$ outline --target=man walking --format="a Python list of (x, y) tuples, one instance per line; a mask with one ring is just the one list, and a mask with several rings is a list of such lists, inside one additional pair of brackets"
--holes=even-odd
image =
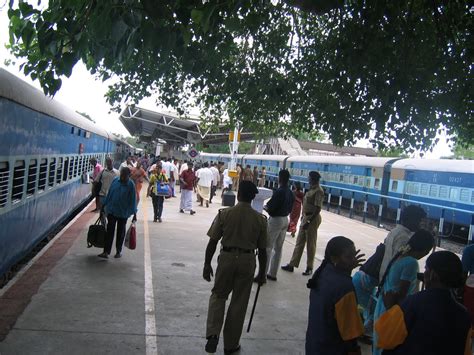
[(324, 192), (319, 183), (321, 176), (318, 172), (312, 170), (309, 174), (309, 179), (310, 189), (306, 193), (303, 200), (303, 212), (302, 219), (292, 257), (290, 263), (282, 267), (282, 269), (289, 272), (293, 272), (295, 267), (298, 267), (306, 244), (307, 252), (307, 265), (306, 269), (303, 273), (303, 275), (308, 276), (312, 274), (316, 250), (317, 234), (318, 229), (321, 222), (321, 213), (324, 197)]
[(120, 171), (120, 178), (115, 178), (110, 187), (108, 193), (104, 202), (103, 207), (107, 216), (107, 229), (104, 250), (99, 256), (99, 257), (107, 259), (111, 252), (114, 236), (115, 229), (117, 228), (116, 245), (116, 253), (115, 257), (120, 259), (125, 236), (125, 231), (127, 220), (133, 214), (133, 221), (136, 221), (136, 193), (134, 184), (130, 178), (130, 169), (127, 167), (123, 167)]
[(265, 217), (251, 208), (250, 203), (258, 192), (254, 184), (248, 181), (242, 181), (239, 187), (237, 198), (239, 202), (233, 207), (220, 210), (207, 234), (210, 238), (206, 249), (203, 278), (210, 283), (213, 272), (211, 262), (220, 239), (222, 247), (218, 260), (214, 286), (209, 302), (206, 336), (207, 342), (205, 349), (208, 353), (216, 353), (219, 337), (224, 321), (225, 306), (228, 296), (232, 291), (232, 298), (228, 309), (223, 332), (224, 340), (224, 354), (231, 354), (240, 350), (240, 339), (252, 285), (252, 280), (256, 266), (255, 257), (255, 249), (258, 249), (259, 270), (258, 281), (261, 286), (265, 280), (267, 223)]
[(282, 250), (288, 226), (288, 216), (292, 210), (294, 200), (294, 196), (289, 186), (290, 175), (288, 170), (280, 170), (279, 175), (279, 187), (275, 192), (265, 207), (265, 209), (270, 216), (268, 223), (268, 230), (267, 253), (268, 257), (267, 266), (267, 278), (273, 281), (277, 280), (276, 276), (280, 265)]
[(98, 205), (100, 210), (103, 203), (108, 193), (110, 187), (114, 179), (119, 175), (119, 171), (113, 167), (113, 161), (110, 157), (106, 157), (105, 162), (106, 168), (102, 170), (102, 171), (96, 178), (94, 182), (100, 183), (99, 198), (99, 203)]
[(206, 201), (206, 207), (209, 207), (209, 202), (211, 198), (211, 191), (213, 180), (213, 174), (209, 167), (209, 163), (205, 162), (202, 167), (197, 173), (197, 178), (196, 182), (197, 186), (198, 200), (200, 201), (200, 205), (203, 206), (203, 202)]
[(187, 169), (182, 172), (180, 176), (180, 184), (182, 189), (181, 191), (180, 210), (181, 214), (185, 212), (185, 210), (189, 210), (191, 215), (196, 214), (192, 207), (193, 190), (195, 189), (195, 182), (196, 178), (195, 174), (193, 170), (193, 163), (189, 162), (187, 165)]
[(213, 163), (210, 169), (213, 175), (213, 177), (211, 189), (211, 194), (210, 198), (209, 203), (212, 203), (212, 199), (216, 194), (217, 189), (219, 184), (220, 178), (220, 176), (219, 171), (217, 167), (217, 163)]

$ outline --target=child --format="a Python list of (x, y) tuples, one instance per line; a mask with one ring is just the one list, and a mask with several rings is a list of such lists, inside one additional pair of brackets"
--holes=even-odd
[(417, 355), (428, 354), (433, 355), (456, 354), (471, 354), (471, 334), (469, 313), (454, 298), (451, 290), (461, 286), (463, 282), (462, 267), (461, 261), (454, 253), (447, 251), (434, 252), (427, 260), (424, 276), (425, 290), (407, 298), (400, 306), (396, 305), (391, 308), (380, 318), (375, 327), (379, 335), (379, 345), (384, 349), (394, 349), (392, 350), (384, 350), (383, 354), (404, 354)]
[(306, 336), (306, 355), (339, 355), (360, 354), (360, 349), (357, 343), (357, 338), (363, 334), (363, 325), (358, 311), (355, 293), (351, 277), (351, 271), (361, 264), (363, 255), (356, 251), (353, 241), (340, 235), (331, 239), (327, 245), (323, 262), (308, 283), (310, 290), (310, 301), (308, 326)]
[[(375, 323), (379, 317), (388, 309), (393, 305), (402, 301), (409, 295), (416, 292), (417, 282), (417, 274), (419, 269), (418, 260), (427, 255), (434, 245), (434, 239), (430, 232), (422, 229), (414, 233), (408, 242), (406, 246), (399, 251), (390, 262), (380, 283), (378, 296), (374, 316)], [(373, 355), (381, 355), (382, 349), (377, 346), (378, 342), (378, 334), (374, 330)]]

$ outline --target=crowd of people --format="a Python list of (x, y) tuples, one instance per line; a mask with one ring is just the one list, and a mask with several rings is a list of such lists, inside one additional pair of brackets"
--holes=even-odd
[[(222, 329), (225, 355), (240, 351), (240, 339), (253, 281), (262, 286), (269, 281), (276, 282), (279, 269), (292, 273), (299, 267), (305, 247), (307, 252), (306, 265), (302, 275), (308, 276), (309, 306), (305, 348), (307, 354), (360, 354), (359, 340), (372, 341), (373, 354), (471, 354), (471, 326), (474, 313), (474, 275), (474, 249), (473, 245), (465, 249), (462, 260), (454, 253), (447, 251), (433, 252), (427, 259), (424, 273), (419, 272), (419, 261), (434, 249), (434, 239), (432, 233), (420, 227), (426, 215), (422, 208), (412, 205), (403, 209), (400, 222), (366, 260), (349, 238), (337, 235), (327, 243), (323, 261), (313, 273), (318, 231), (322, 221), (321, 213), (325, 193), (320, 184), (321, 174), (312, 170), (308, 176), (308, 189), (304, 192), (300, 184), (290, 185), (290, 172), (281, 169), (278, 176), (278, 187), (273, 191), (265, 188), (265, 169), (237, 166), (237, 176), (229, 177), (228, 169), (220, 162), (205, 163), (198, 167), (191, 161), (179, 161), (175, 159), (145, 158), (130, 157), (120, 165), (120, 170), (114, 169), (111, 158), (106, 158), (104, 170), (93, 158), (93, 191), (96, 198), (96, 211), (103, 211), (107, 217), (107, 229), (105, 247), (99, 258), (109, 258), (116, 230), (116, 259), (121, 257), (127, 219), (132, 216), (135, 221), (141, 188), (146, 179), (149, 183), (146, 196), (152, 199), (155, 222), (162, 222), (163, 206), (166, 198), (176, 197), (176, 182), (181, 190), (179, 212), (194, 214), (194, 192), (200, 206), (208, 208), (218, 189), (227, 190), (236, 189), (238, 202), (235, 206), (219, 210), (208, 232), (209, 240), (205, 253), (203, 278), (210, 282), (215, 273), (211, 265), (219, 243), (221, 247), (208, 309), (205, 350), (210, 354), (216, 351)], [(287, 264), (280, 266), (286, 233), (297, 237), (291, 259)], [(266, 217), (256, 202), (258, 194), (269, 199), (263, 207)], [(463, 293), (467, 310), (454, 297)], [(226, 300), (232, 292), (232, 296), (226, 313)], [(465, 286), (464, 292), (459, 292)]]

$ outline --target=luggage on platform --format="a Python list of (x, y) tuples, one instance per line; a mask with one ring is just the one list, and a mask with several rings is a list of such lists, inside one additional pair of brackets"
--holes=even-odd
[(234, 193), (230, 191), (225, 191), (222, 198), (222, 206), (226, 206), (230, 207), (235, 205), (235, 201), (236, 197)]
[(106, 230), (105, 226), (102, 223), (101, 216), (99, 216), (99, 217), (95, 223), (95, 224), (89, 226), (89, 228), (87, 238), (87, 247), (90, 248), (92, 247), (103, 248), (105, 244)]

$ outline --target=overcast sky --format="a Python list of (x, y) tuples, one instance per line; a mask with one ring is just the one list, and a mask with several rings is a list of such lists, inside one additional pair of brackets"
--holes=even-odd
[[(88, 72), (83, 64), (79, 63), (74, 67), (73, 72), (70, 78), (62, 78), (62, 86), (59, 92), (55, 96), (55, 100), (59, 101), (72, 109), (89, 114), (99, 125), (108, 130), (117, 133), (127, 136), (130, 135), (118, 118), (118, 114), (114, 112), (110, 113), (110, 107), (106, 102), (104, 95), (107, 90), (107, 85), (97, 80)], [(14, 66), (5, 67), (4, 60), (12, 57), (4, 46), (8, 41), (8, 18), (7, 13), (8, 5), (8, 1), (4, 0), (0, 0), (0, 67), (4, 68), (40, 89), (39, 82), (34, 82), (28, 77), (26, 77)], [(437, 158), (441, 156), (447, 156), (451, 154), (451, 150), (446, 142), (445, 137), (441, 137), (441, 143), (436, 146), (433, 152), (428, 152), (425, 156), (431, 158)], [(151, 98), (139, 103), (139, 106), (145, 108), (152, 110), (160, 110), (154, 103), (154, 100)], [(359, 142), (356, 146), (366, 147), (369, 145), (365, 142)]]

